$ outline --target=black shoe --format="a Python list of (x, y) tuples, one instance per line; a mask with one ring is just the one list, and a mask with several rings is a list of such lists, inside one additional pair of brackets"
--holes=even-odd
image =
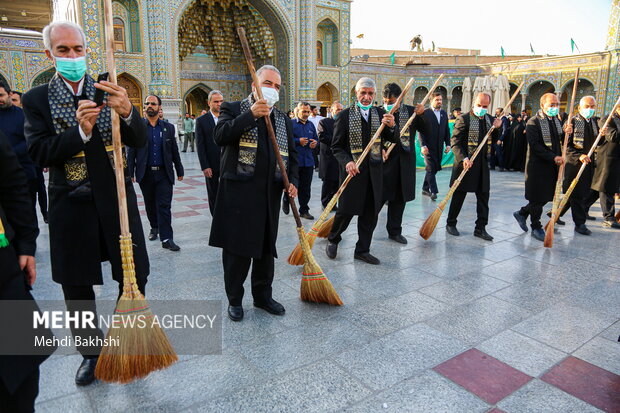
[(422, 190), (422, 195), (424, 195), (430, 197), (432, 196), (431, 192), (430, 192), (426, 190)]
[(290, 212), (290, 205), (288, 199), (284, 198), (283, 197), (282, 204), (282, 212), (286, 215), (288, 215)]
[(516, 220), (518, 223), (520, 227), (524, 232), (528, 232), (528, 228), (526, 222), (526, 217), (522, 215), (521, 215), (519, 211), (515, 211), (513, 214), (513, 216)]
[(186, 150), (182, 150), (181, 152), (186, 153)]
[(369, 264), (375, 265), (379, 265), (381, 261), (369, 253), (355, 253), (354, 255), (354, 259), (363, 261)]
[(545, 235), (545, 231), (541, 228), (535, 228), (537, 229), (532, 229), (531, 236), (536, 239), (542, 242), (543, 240), (544, 242)]
[(237, 322), (242, 320), (244, 316), (244, 313), (243, 308), (240, 304), (240, 306), (235, 306), (229, 305), (228, 308), (228, 317), (233, 321)]
[(586, 216), (586, 220), (595, 221), (596, 219), (597, 218), (588, 214)]
[[(565, 225), (565, 221), (561, 220), (561, 219), (559, 216), (557, 220), (556, 219), (556, 224), (559, 225), (563, 226)], [(551, 219), (552, 213), (550, 210), (546, 215)]]
[(583, 235), (591, 235), (591, 230), (589, 230), (585, 224), (582, 224), (578, 226), (575, 226), (575, 232), (579, 233)]
[(254, 301), (254, 306), (262, 309), (270, 313), (270, 314), (277, 315), (281, 316), (285, 314), (285, 308), (279, 303), (271, 298), (268, 301), (260, 302)]
[(609, 228), (620, 229), (620, 225), (617, 221), (613, 220), (604, 220), (602, 223), (602, 227), (607, 228)]
[(156, 240), (158, 237), (158, 230), (156, 229), (151, 229), (149, 234), (148, 239), (151, 241)]
[(329, 258), (333, 259), (336, 258), (337, 254), (338, 244), (336, 243), (328, 242), (326, 246), (326, 254)]
[(446, 228), (446, 232), (451, 235), (456, 236), (460, 236), (460, 234), (456, 226), (447, 225)]
[(302, 218), (310, 220), (314, 220), (315, 218), (308, 212), (304, 212), (306, 213), (301, 213), (300, 216)]
[(431, 199), (431, 200), (435, 201), (437, 198), (437, 194), (435, 193), (431, 193), (430, 197)]
[(487, 232), (484, 227), (480, 229), (476, 228), (474, 231), (474, 236), (482, 239), (488, 241), (492, 241), (494, 238), (489, 234)]
[(91, 384), (95, 379), (95, 374), (94, 374), (98, 359), (98, 357), (93, 358), (84, 358), (80, 366), (77, 371), (75, 378), (75, 384), (81, 386), (85, 386)]
[(180, 249), (180, 247), (174, 243), (175, 242), (171, 239), (164, 242), (162, 242), (162, 247), (171, 251), (179, 251)]
[(405, 244), (405, 246), (408, 242), (406, 238), (400, 234), (396, 235), (389, 235), (389, 239), (390, 239), (401, 244)]

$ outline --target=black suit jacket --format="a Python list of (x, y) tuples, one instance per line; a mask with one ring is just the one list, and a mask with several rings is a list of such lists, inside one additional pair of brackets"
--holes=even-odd
[(219, 174), (220, 170), (220, 166), (221, 148), (216, 144), (214, 139), (215, 123), (212, 113), (209, 112), (197, 118), (196, 123), (195, 132), (196, 146), (201, 169), (204, 170), (211, 167), (213, 174)]
[(424, 118), (426, 126), (425, 130), (420, 133), (421, 146), (425, 146), (429, 149), (429, 154), (426, 158), (428, 167), (429, 162), (435, 171), (441, 170), (441, 161), (443, 157), (443, 152), (444, 146), (450, 146), (450, 134), (447, 114), (444, 110), (440, 110), (440, 121), (439, 123), (432, 109), (426, 109), (424, 113)]
[[(175, 180), (174, 175), (173, 164), (178, 177), (184, 176), (184, 169), (181, 161), (175, 136), (175, 129), (173, 125), (165, 121), (159, 120), (160, 126), (162, 129), (162, 155), (164, 164), (164, 168), (171, 184), (174, 185)], [(127, 148), (127, 164), (130, 177), (135, 177), (137, 182), (141, 182), (144, 177), (148, 165), (148, 156), (151, 143), (148, 137), (145, 146), (141, 148)], [(148, 120), (144, 119), (144, 126), (148, 129)]]
[[(119, 244), (120, 228), (115, 174), (96, 125), (89, 142), (84, 144), (77, 125), (57, 134), (54, 128), (48, 98), (48, 84), (37, 87), (24, 94), (22, 100), (25, 117), (25, 135), (28, 141), (30, 155), (37, 165), (50, 168), (49, 192), (49, 229), (52, 276), (57, 283), (71, 285), (88, 285), (103, 284), (101, 261), (110, 261), (114, 280), (122, 281), (123, 275)], [(149, 272), (149, 262), (135, 192), (126, 170), (125, 175), (125, 184), (130, 230), (134, 246), (134, 261), (136, 269), (136, 276), (140, 279), (146, 278)], [(64, 162), (84, 150), (92, 192), (81, 199), (70, 198), (69, 194), (73, 189), (65, 179)], [(138, 111), (134, 106), (129, 123), (120, 119), (121, 141), (129, 147), (143, 147), (146, 142), (146, 129)]]
[(331, 148), (334, 130), (335, 119), (331, 118), (324, 118), (319, 121), (318, 130), (317, 129), (320, 145), (320, 151), (319, 176), (322, 180), (338, 181), (339, 177), (339, 165), (337, 160), (334, 156)]

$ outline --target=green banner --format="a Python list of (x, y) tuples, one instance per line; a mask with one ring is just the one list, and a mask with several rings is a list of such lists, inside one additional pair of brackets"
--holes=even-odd
[[(418, 135), (416, 140), (415, 138), (416, 158), (416, 168), (425, 168), (424, 158), (421, 154), (419, 139)], [(444, 153), (441, 163), (442, 166), (452, 166), (454, 158), (454, 154), (450, 150), (450, 152), (446, 154)], [(452, 135), (452, 131), (454, 126), (454, 120), (449, 121), (450, 135)]]

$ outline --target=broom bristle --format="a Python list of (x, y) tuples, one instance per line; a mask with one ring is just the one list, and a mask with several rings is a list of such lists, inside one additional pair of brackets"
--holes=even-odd
[(133, 380), (145, 377), (153, 371), (166, 368), (178, 360), (177, 356), (165, 333), (157, 323), (149, 323), (153, 315), (144, 298), (131, 299), (124, 293), (117, 305), (115, 314), (120, 314), (122, 318), (131, 317), (138, 320), (146, 320), (146, 326), (140, 328), (137, 320), (132, 327), (128, 323), (118, 322), (111, 325), (107, 335), (108, 339), (118, 339), (118, 346), (108, 344), (103, 347), (96, 366), (95, 375), (98, 379), (107, 382), (127, 383)]
[(430, 216), (426, 220), (421, 227), (419, 233), (423, 239), (428, 240), (434, 231), (442, 214), (443, 210), (437, 207)]
[[(303, 265), (304, 261), (302, 248), (299, 242), (294, 249), (290, 254), (288, 258), (288, 264), (296, 266)], [(308, 233), (308, 241), (309, 247), (311, 250), (316, 240), (316, 236), (309, 236), (312, 234)]]
[(304, 269), (302, 274), (302, 278), (300, 295), (302, 300), (319, 303), (326, 303), (331, 305), (340, 306), (344, 305), (342, 301), (331, 283), (324, 274), (321, 269), (318, 265), (304, 265)]
[(320, 228), (319, 228), (317, 236), (321, 238), (327, 238), (330, 233), (331, 233), (334, 221), (335, 216), (334, 214), (331, 218), (321, 224)]

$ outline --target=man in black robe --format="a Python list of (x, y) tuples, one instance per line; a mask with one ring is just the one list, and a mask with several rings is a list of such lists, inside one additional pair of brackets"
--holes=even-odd
[[(607, 128), (602, 131), (604, 138), (597, 151), (596, 166), (592, 181), (592, 189), (599, 192), (599, 197), (603, 215), (603, 228), (611, 228), (620, 229), (620, 224), (616, 221), (615, 217), (614, 194), (620, 192), (620, 107), (617, 111), (610, 115), (612, 118)], [(599, 122), (599, 127), (603, 127), (607, 117), (603, 117)]]
[[(331, 117), (322, 119), (319, 122), (317, 130), (320, 144), (320, 152), (319, 177), (323, 181), (321, 193), (321, 202), (324, 209), (336, 193), (339, 187), (339, 167), (337, 159), (334, 156), (331, 148), (334, 130), (335, 121), (343, 109), (343, 105), (339, 102), (334, 102), (330, 109)], [(333, 211), (337, 212), (337, 206), (334, 206)]]
[(436, 92), (433, 96), (431, 103), (431, 108), (427, 109), (424, 114), (426, 128), (420, 135), (421, 152), (424, 157), (426, 168), (426, 173), (422, 188), (422, 194), (428, 196), (433, 200), (436, 200), (438, 191), (436, 180), (436, 173), (442, 169), (441, 165), (443, 154), (450, 152), (450, 133), (447, 113), (442, 108), (442, 93)]
[[(341, 167), (340, 177), (342, 182), (349, 173), (353, 177), (339, 200), (339, 209), (335, 216), (332, 230), (328, 237), (326, 253), (329, 258), (335, 258), (342, 233), (346, 230), (354, 215), (358, 215), (358, 241), (355, 248), (354, 258), (375, 265), (381, 264), (379, 260), (369, 253), (373, 232), (376, 226), (378, 214), (383, 203), (383, 173), (382, 140), (395, 141), (395, 128), (394, 115), (386, 114), (381, 108), (373, 106), (376, 89), (375, 81), (365, 77), (358, 80), (355, 88), (357, 100), (356, 104), (342, 111), (336, 120), (332, 148), (333, 152)], [(358, 169), (356, 162), (382, 123), (386, 124), (380, 137), (374, 145)]]
[[(24, 94), (25, 132), (31, 157), (40, 167), (49, 167), (50, 175), (49, 198), (49, 229), (52, 278), (62, 286), (68, 311), (91, 311), (96, 314), (94, 285), (103, 284), (101, 262), (110, 260), (113, 278), (119, 283), (119, 297), (123, 287), (123, 272), (119, 245), (120, 227), (115, 173), (112, 164), (112, 132), (110, 107), (120, 115), (121, 140), (126, 146), (143, 147), (146, 141), (146, 129), (139, 112), (132, 105), (123, 87), (107, 82), (96, 84), (86, 72), (86, 55), (85, 36), (81, 27), (69, 22), (53, 22), (42, 31), (47, 55), (55, 64), (57, 72), (49, 83), (35, 88)], [(149, 265), (144, 236), (135, 193), (129, 176), (125, 170), (125, 182), (129, 224), (134, 246), (134, 260), (138, 287), (143, 293), (149, 271)], [(77, 347), (84, 359), (76, 375), (76, 385), (86, 385), (92, 383), (100, 347), (96, 345)], [(74, 335), (103, 339), (103, 332), (99, 329), (72, 331)], [(98, 108), (93, 101), (96, 88), (106, 92), (106, 103)]]
[[(284, 315), (285, 308), (272, 298), (272, 284), (274, 276), (274, 259), (277, 255), (276, 248), (280, 201), (284, 187), (282, 178), (268, 134), (264, 116), (270, 116), (279, 149), (287, 168), (290, 184), (288, 194), (293, 197), (297, 196), (298, 166), (291, 120), (287, 115), (273, 106), (276, 102), (281, 85), (280, 71), (273, 66), (265, 65), (256, 72), (260, 85), (252, 85), (252, 94), (242, 101), (223, 103), (215, 132), (215, 142), (222, 147), (221, 177), (211, 229), (209, 245), (222, 248), (222, 254), (226, 292), (229, 301), (228, 316), (232, 321), (241, 321), (244, 315), (242, 304), (244, 284), (252, 264), (252, 293), (255, 306), (275, 315)], [(262, 88), (264, 99), (257, 100), (256, 87)]]
[(532, 237), (544, 242), (545, 234), (540, 221), (544, 205), (553, 200), (557, 180), (558, 168), (563, 162), (561, 144), (564, 134), (559, 116), (559, 101), (556, 95), (552, 93), (545, 93), (540, 100), (541, 108), (536, 115), (528, 120), (526, 128), (526, 135), (528, 143), (525, 183), (525, 197), (529, 203), (513, 214), (522, 230), (527, 232), (526, 220), (529, 214), (531, 221)]
[[(452, 185), (464, 169), (468, 171), (452, 197), (447, 220), (446, 232), (455, 236), (461, 235), (456, 227), (458, 217), (467, 193), (472, 192), (476, 193), (477, 207), (477, 219), (475, 223), (474, 236), (491, 242), (493, 238), (485, 229), (488, 222), (489, 209), (490, 175), (489, 166), (486, 160), (490, 140), (496, 143), (501, 133), (502, 119), (498, 117), (494, 118), (487, 113), (491, 102), (491, 96), (485, 93), (479, 93), (474, 100), (472, 108), (469, 113), (461, 116), (456, 120), (451, 141), (451, 147), (454, 154), (454, 163), (450, 185)], [(495, 129), (473, 162), (470, 158), (493, 125)]]
[[(396, 125), (396, 133), (400, 136), (396, 143), (386, 142), (384, 151), (385, 155), (390, 147), (394, 146), (389, 156), (384, 155), (384, 169), (383, 202), (388, 204), (386, 228), (390, 239), (402, 244), (407, 244), (407, 240), (402, 234), (402, 220), (405, 208), (406, 202), (415, 199), (416, 171), (416, 154), (414, 145), (416, 133), (424, 129), (424, 105), (418, 104), (416, 108), (408, 105), (402, 104), (394, 113)], [(402, 92), (401, 88), (395, 83), (387, 83), (383, 91), (383, 101), (385, 110), (389, 112)], [(416, 117), (404, 134), (400, 135), (400, 131), (415, 110)]]

